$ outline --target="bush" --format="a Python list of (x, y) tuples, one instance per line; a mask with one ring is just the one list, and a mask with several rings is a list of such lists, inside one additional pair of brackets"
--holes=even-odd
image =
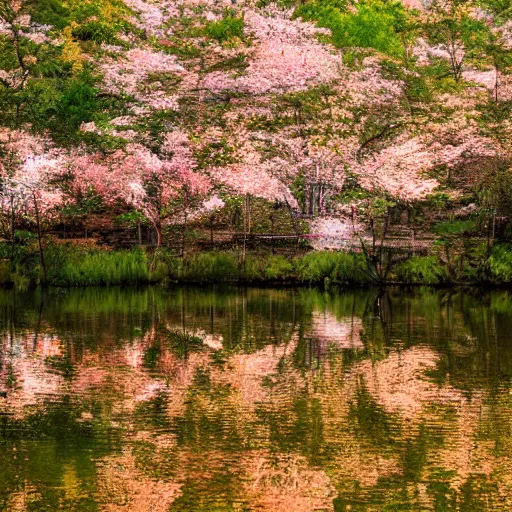
[(489, 267), (492, 277), (499, 282), (512, 282), (512, 246), (504, 244), (502, 245), (498, 245), (493, 247), (491, 255), (489, 259)]
[(11, 284), (13, 281), (12, 270), (10, 261), (5, 259), (0, 259), (0, 285), (2, 285)]
[(254, 256), (248, 255), (244, 263), (241, 268), (241, 276), (244, 280), (249, 281), (259, 281), (264, 279), (265, 271), (265, 261), (261, 258)]
[(447, 280), (448, 276), (447, 270), (439, 264), (437, 257), (433, 256), (414, 256), (409, 259), (399, 264), (395, 270), (396, 276), (399, 281), (412, 284), (438, 284)]
[(33, 7), (31, 10), (31, 16), (33, 20), (44, 25), (50, 25), (55, 28), (62, 30), (69, 22), (69, 17), (70, 13), (68, 8), (59, 0), (38, 0), (33, 3)]

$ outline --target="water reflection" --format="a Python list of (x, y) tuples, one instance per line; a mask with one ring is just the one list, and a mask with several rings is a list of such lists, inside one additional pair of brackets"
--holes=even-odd
[(506, 292), (475, 294), (425, 290), (374, 292), (321, 292), (317, 290), (207, 289), (178, 289), (170, 291), (149, 288), (140, 290), (54, 290), (25, 293), (0, 291), (0, 510), (153, 511), (233, 511), (464, 510), (512, 510), (512, 350), (509, 333), (512, 317), (512, 296)]

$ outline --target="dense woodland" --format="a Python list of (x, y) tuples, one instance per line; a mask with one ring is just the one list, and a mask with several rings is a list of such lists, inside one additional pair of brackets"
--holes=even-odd
[(23, 286), (29, 282), (65, 285), (227, 280), (344, 283), (502, 283), (512, 281), (512, 163), (512, 12), (510, 0), (445, 0), (401, 2), (388, 0), (226, 0), (0, 0), (0, 281)]

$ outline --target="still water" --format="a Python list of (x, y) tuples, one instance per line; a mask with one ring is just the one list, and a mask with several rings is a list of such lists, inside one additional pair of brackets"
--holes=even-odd
[(0, 290), (0, 511), (86, 511), (181, 512), (254, 511), (273, 512), (423, 510), (474, 512), (512, 510), (512, 294), (501, 291), (489, 293), (436, 291), (427, 289), (327, 293), (311, 289), (280, 290), (220, 288), (151, 289), (53, 290), (23, 293)]

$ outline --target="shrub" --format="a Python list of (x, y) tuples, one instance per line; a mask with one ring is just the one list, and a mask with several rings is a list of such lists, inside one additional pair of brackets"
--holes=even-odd
[(413, 257), (399, 264), (395, 270), (396, 276), (398, 280), (406, 283), (437, 284), (447, 280), (448, 276), (447, 270), (439, 264), (437, 257), (433, 256), (413, 256)]
[(93, 41), (100, 44), (105, 43), (113, 44), (118, 43), (117, 32), (115, 27), (108, 23), (100, 21), (89, 21), (91, 22), (84, 23), (75, 27), (72, 32), (74, 37), (82, 41)]
[(10, 261), (6, 259), (0, 259), (0, 285), (4, 285), (9, 284), (13, 282), (12, 271)]
[(50, 25), (57, 29), (62, 29), (69, 23), (69, 9), (59, 0), (37, 0), (37, 2), (33, 2), (33, 7), (31, 10), (31, 16), (33, 20), (44, 25)]
[(459, 220), (447, 221), (439, 222), (433, 226), (433, 233), (443, 236), (461, 236), (467, 233), (472, 232), (476, 230), (476, 221), (472, 219), (457, 219)]
[(504, 245), (498, 245), (493, 247), (491, 255), (489, 259), (489, 267), (492, 277), (496, 280), (502, 282), (512, 282), (512, 245), (502, 244)]

